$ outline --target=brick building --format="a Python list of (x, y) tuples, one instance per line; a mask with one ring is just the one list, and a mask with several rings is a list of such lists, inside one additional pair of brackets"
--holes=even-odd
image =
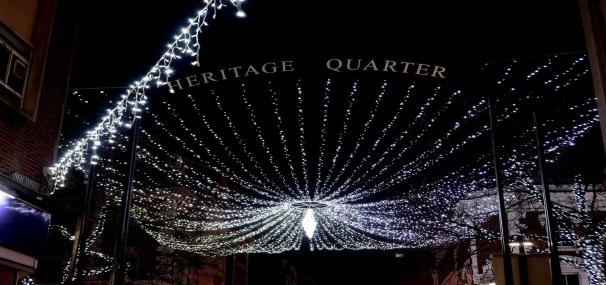
[(35, 270), (37, 266), (37, 256), (44, 252), (50, 216), (44, 208), (47, 183), (44, 174), (45, 167), (52, 165), (55, 158), (62, 118), (64, 102), (66, 97), (73, 46), (76, 33), (78, 15), (76, 2), (67, 0), (0, 0), (0, 266), (0, 285), (13, 284), (19, 279)]

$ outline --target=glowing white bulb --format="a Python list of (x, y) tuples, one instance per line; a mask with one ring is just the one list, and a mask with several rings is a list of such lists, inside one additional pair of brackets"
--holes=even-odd
[(312, 238), (314, 233), (316, 229), (317, 223), (315, 219), (314, 213), (313, 209), (307, 209), (304, 217), (302, 221), (302, 225), (306, 234), (306, 236), (310, 239)]
[(236, 16), (240, 18), (244, 18), (246, 17), (246, 13), (244, 11), (240, 10), (238, 12), (237, 10)]

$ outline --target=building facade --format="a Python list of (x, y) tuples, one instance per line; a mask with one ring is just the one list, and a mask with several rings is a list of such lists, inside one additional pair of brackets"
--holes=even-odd
[(0, 285), (12, 285), (37, 269), (37, 257), (44, 253), (50, 219), (50, 215), (45, 209), (45, 195), (48, 191), (44, 168), (52, 165), (55, 159), (68, 83), (71, 60), (78, 19), (76, 2), (65, 0), (0, 0)]

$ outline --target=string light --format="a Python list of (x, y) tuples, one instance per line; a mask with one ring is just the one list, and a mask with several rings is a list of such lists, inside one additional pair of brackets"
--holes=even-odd
[[(173, 72), (172, 66), (173, 60), (181, 58), (179, 54), (186, 54), (195, 58), (194, 62), (198, 62), (197, 58), (200, 48), (199, 35), (207, 25), (207, 16), (211, 15), (215, 19), (219, 7), (225, 6), (225, 2), (229, 3), (237, 8), (239, 17), (243, 15), (242, 6), (243, 0), (204, 0), (205, 6), (197, 13), (196, 17), (189, 20), (189, 25), (183, 28), (180, 33), (174, 37), (174, 41), (167, 46), (167, 50), (145, 75), (139, 80), (134, 82), (112, 109), (82, 138), (71, 144), (71, 148), (63, 154), (51, 169), (56, 189), (64, 186), (64, 181), (69, 170), (73, 167), (80, 169), (88, 163), (96, 164), (97, 160), (93, 158), (87, 159), (87, 153), (92, 150), (93, 155), (106, 136), (111, 133), (119, 126), (129, 126), (131, 121), (139, 117), (140, 110), (137, 106), (146, 104), (145, 89), (150, 88), (149, 83), (154, 82), (158, 87), (164, 85)], [(124, 117), (130, 111), (131, 118)]]

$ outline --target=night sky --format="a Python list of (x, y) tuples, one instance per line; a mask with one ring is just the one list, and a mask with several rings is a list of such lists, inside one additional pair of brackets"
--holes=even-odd
[[(231, 13), (223, 13), (203, 38), (202, 50), (207, 66), (234, 63), (252, 63), (287, 57), (314, 58), (337, 56), (399, 57), (436, 63), (461, 62), (476, 62), (482, 60), (496, 60), (565, 52), (584, 51), (583, 33), (576, 1), (501, 1), (482, 4), (444, 1), (387, 1), (301, 1), (249, 0), (243, 5), (249, 17), (242, 19), (237, 18)], [(200, 1), (192, 0), (169, 1), (110, 0), (106, 1), (86, 1), (84, 5), (72, 81), (72, 87), (125, 86), (146, 72), (164, 50), (165, 46), (186, 22), (201, 7)]]
[[(500, 1), (496, 4), (458, 3), (451, 1), (391, 1), (305, 1), (248, 0), (243, 6), (249, 17), (242, 19), (234, 17), (232, 12), (222, 13), (202, 38), (202, 69), (212, 70), (218, 66), (255, 63), (292, 58), (299, 61), (351, 56), (388, 58), (393, 57), (440, 64), (474, 63), (548, 54), (585, 51), (581, 24), (576, 1)], [(124, 86), (141, 77), (165, 50), (165, 46), (202, 4), (197, 0), (161, 1), (127, 0), (108, 0), (104, 1), (85, 1), (83, 9), (74, 69), (72, 73), (72, 88)], [(429, 276), (429, 272), (416, 272), (414, 264), (420, 269), (430, 268), (417, 261), (429, 260), (425, 251), (410, 251), (399, 259), (392, 253), (365, 252), (361, 253), (315, 252), (290, 253), (280, 256), (258, 255), (251, 258), (251, 279), (259, 284), (274, 284), (264, 278), (280, 272), (282, 257), (295, 265), (300, 273), (321, 284), (380, 284), (390, 284), (398, 280), (416, 281), (417, 275)], [(387, 276), (380, 276), (379, 271), (384, 271)], [(346, 281), (339, 276), (348, 276)]]

